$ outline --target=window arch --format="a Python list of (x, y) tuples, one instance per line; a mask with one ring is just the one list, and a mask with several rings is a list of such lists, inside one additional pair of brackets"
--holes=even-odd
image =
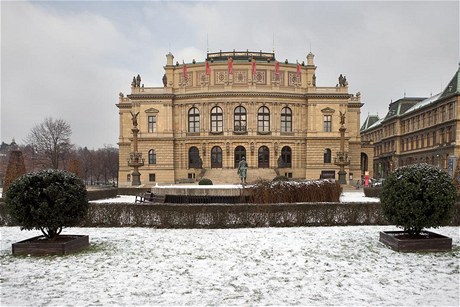
[(151, 165), (156, 164), (156, 151), (154, 149), (150, 149), (152, 150), (149, 150), (148, 155), (148, 163)]
[(284, 107), (281, 111), (281, 132), (292, 132), (292, 111), (290, 108), (286, 107)]
[(200, 116), (198, 108), (194, 107), (190, 109), (188, 113), (188, 132), (191, 133), (199, 133), (200, 129)]
[(331, 163), (332, 159), (331, 149), (327, 148), (324, 151), (324, 163)]
[(247, 113), (245, 108), (241, 106), (239, 106), (235, 108), (234, 113), (234, 131), (239, 132), (243, 132), (247, 131)]
[(292, 165), (292, 151), (290, 147), (288, 146), (284, 146), (281, 151), (281, 160), (279, 164), (279, 167), (284, 168), (290, 168)]
[(216, 106), (211, 109), (211, 132), (223, 132), (223, 112), (221, 108), (217, 106)]
[(263, 106), (259, 108), (258, 113), (258, 132), (269, 132), (270, 130), (270, 112), (268, 108), (269, 107)]

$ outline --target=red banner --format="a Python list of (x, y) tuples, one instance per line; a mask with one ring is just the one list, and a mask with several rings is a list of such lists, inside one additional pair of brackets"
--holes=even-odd
[(298, 81), (300, 81), (301, 71), (301, 66), (298, 62), (297, 65), (297, 77)]
[(187, 67), (185, 63), (183, 61), (183, 76), (186, 81), (187, 78)]
[(230, 56), (228, 59), (228, 72), (229, 74), (233, 74), (233, 60)]
[(252, 61), (252, 74), (253, 76), (256, 75), (256, 61), (254, 58)]
[(211, 70), (209, 64), (210, 63), (206, 60), (205, 59), (206, 69), (206, 75), (210, 76), (209, 75), (211, 74)]
[(279, 63), (277, 60), (275, 63), (275, 74), (278, 78), (279, 76)]

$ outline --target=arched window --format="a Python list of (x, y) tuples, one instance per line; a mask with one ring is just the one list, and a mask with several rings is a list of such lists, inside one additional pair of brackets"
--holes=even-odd
[(281, 132), (292, 132), (292, 112), (290, 108), (286, 107), (284, 107), (281, 111)]
[(202, 161), (199, 155), (199, 151), (197, 147), (193, 146), (194, 147), (190, 147), (188, 155), (189, 159), (189, 168), (201, 168), (202, 166)]
[(243, 132), (247, 131), (247, 115), (245, 107), (239, 106), (235, 108), (234, 115), (234, 131), (239, 132)]
[(218, 146), (216, 146), (211, 149), (211, 168), (222, 168), (222, 149)]
[(217, 106), (215, 107), (213, 107), (211, 111), (211, 132), (223, 132), (223, 113), (221, 108)]
[(149, 164), (156, 164), (156, 153), (154, 149), (151, 149), (148, 153), (148, 160)]
[(281, 160), (279, 164), (279, 167), (284, 168), (290, 168), (292, 165), (292, 151), (290, 147), (288, 146), (284, 146), (281, 151)]
[(258, 109), (258, 132), (269, 132), (270, 130), (270, 112), (268, 108), (264, 106)]
[(331, 163), (332, 157), (331, 150), (328, 148), (327, 147), (324, 151), (324, 163)]
[(188, 113), (188, 132), (191, 133), (199, 133), (200, 129), (200, 119), (199, 110), (195, 107), (194, 107), (190, 109)]
[(269, 168), (269, 148), (266, 146), (261, 146), (258, 151), (258, 167), (261, 168)]

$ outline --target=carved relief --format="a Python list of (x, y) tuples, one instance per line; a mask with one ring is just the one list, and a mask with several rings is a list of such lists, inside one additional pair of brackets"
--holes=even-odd
[(271, 82), (274, 83), (279, 82), (280, 87), (281, 86), (284, 86), (284, 72), (279, 72), (278, 77), (275, 73), (275, 70), (272, 70), (271, 73)]
[(234, 74), (234, 80), (233, 80), (235, 84), (246, 84), (248, 81), (247, 75), (247, 71), (235, 71)]
[(301, 82), (301, 76), (298, 77), (296, 72), (289, 72), (288, 75), (288, 85), (291, 86), (295, 86), (300, 84)]
[(187, 78), (185, 79), (183, 75), (184, 74), (180, 74), (180, 85), (183, 86), (192, 86), (192, 73), (187, 73)]
[(255, 75), (253, 77), (253, 81), (257, 84), (266, 84), (266, 71), (264, 70), (257, 70)]
[(228, 72), (226, 71), (215, 71), (215, 84), (225, 84), (227, 82), (228, 78)]
[(199, 72), (198, 75), (198, 79), (201, 85), (205, 84), (209, 81), (208, 80), (207, 76), (205, 72)]

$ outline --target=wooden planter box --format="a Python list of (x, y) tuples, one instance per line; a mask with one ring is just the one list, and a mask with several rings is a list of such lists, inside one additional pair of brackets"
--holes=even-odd
[(43, 236), (39, 236), (15, 243), (12, 244), (12, 249), (13, 255), (31, 255), (35, 256), (50, 255), (65, 255), (77, 252), (89, 246), (89, 236), (85, 235), (59, 235), (55, 240), (48, 240)]
[(452, 251), (452, 238), (451, 238), (438, 234), (428, 231), (422, 231), (419, 237), (409, 237), (407, 233), (403, 231), (384, 231), (380, 233), (380, 241), (394, 250), (404, 252), (427, 252), (448, 251)]

